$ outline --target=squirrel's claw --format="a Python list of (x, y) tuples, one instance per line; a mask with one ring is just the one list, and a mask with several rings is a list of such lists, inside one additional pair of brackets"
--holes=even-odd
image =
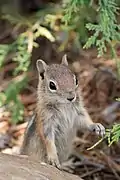
[(54, 157), (49, 157), (48, 159), (48, 163), (53, 166), (59, 169), (61, 169), (61, 166), (57, 157), (56, 158)]
[(96, 133), (98, 135), (102, 136), (102, 138), (105, 134), (105, 129), (103, 125), (99, 123), (95, 123), (91, 125), (90, 124), (89, 130)]

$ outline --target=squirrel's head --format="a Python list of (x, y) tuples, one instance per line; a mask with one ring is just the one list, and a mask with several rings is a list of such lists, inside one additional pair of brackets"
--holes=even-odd
[(52, 100), (50, 101), (55, 101), (61, 103), (67, 103), (74, 102), (76, 99), (76, 90), (78, 86), (78, 82), (77, 78), (73, 72), (69, 69), (68, 64), (67, 57), (65, 54), (62, 59), (62, 60), (61, 64), (53, 64), (48, 66), (43, 60), (37, 60), (37, 63), (36, 63), (39, 75), (39, 85), (40, 87), (38, 92), (39, 94), (39, 91), (45, 92), (46, 96), (46, 97), (50, 97), (48, 98)]

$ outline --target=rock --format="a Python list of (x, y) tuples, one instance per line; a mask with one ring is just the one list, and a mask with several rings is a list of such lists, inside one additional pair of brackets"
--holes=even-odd
[(73, 175), (69, 173), (63, 172), (52, 166), (34, 161), (28, 158), (29, 157), (17, 156), (9, 155), (1, 153), (0, 156), (0, 180), (11, 180), (9, 179), (16, 180), (53, 180), (82, 180), (81, 178), (75, 175)]

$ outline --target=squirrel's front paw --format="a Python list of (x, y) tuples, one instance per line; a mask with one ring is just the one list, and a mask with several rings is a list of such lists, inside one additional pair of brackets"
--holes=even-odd
[(58, 168), (59, 169), (61, 169), (61, 166), (58, 159), (57, 154), (56, 156), (51, 154), (51, 155), (48, 156), (48, 162), (49, 164), (54, 166)]
[(103, 125), (99, 123), (93, 123), (95, 124), (91, 124), (89, 127), (89, 130), (96, 133), (98, 135), (102, 136), (102, 138), (105, 134), (105, 129)]

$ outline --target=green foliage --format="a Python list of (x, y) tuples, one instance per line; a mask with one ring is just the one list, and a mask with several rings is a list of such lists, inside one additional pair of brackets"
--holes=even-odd
[(73, 30), (72, 31), (76, 32), (76, 37), (75, 42), (77, 39), (78, 48), (82, 47), (81, 46), (81, 44), (79, 47), (79, 44), (84, 43), (86, 42), (89, 36), (86, 27), (87, 22), (94, 22), (96, 19), (96, 13), (94, 9), (91, 5), (91, 2), (93, 1), (87, 0), (68, 0), (64, 5), (64, 15), (62, 19), (65, 24), (64, 29), (67, 29), (69, 31)]
[[(91, 3), (91, 1), (89, 0), (71, 0), (67, 1), (64, 5), (65, 7), (64, 10), (64, 14), (63, 21), (64, 21), (66, 25), (70, 24), (73, 19), (79, 15), (81, 7), (84, 7), (86, 4), (87, 8)], [(83, 17), (85, 14), (84, 12)], [(79, 18), (81, 18), (80, 16)]]
[[(12, 44), (6, 45), (0, 45), (1, 49), (0, 50), (0, 66), (2, 67), (4, 60), (9, 53), (14, 53), (13, 61), (17, 62), (18, 66), (15, 68), (13, 72), (14, 76), (18, 74), (19, 72), (23, 72), (27, 71), (30, 63), (30, 58), (31, 54), (27, 51), (27, 46), (28, 46), (27, 42), (27, 38), (21, 34), (20, 34), (16, 40)], [(19, 122), (19, 121), (23, 120), (24, 107), (20, 100), (19, 100), (18, 96), (20, 92), (27, 84), (26, 75), (25, 78), (19, 81), (11, 81), (6, 90), (5, 91), (0, 93), (0, 100), (1, 106), (5, 105), (6, 104), (8, 109), (11, 113), (12, 117), (12, 122), (15, 123)]]
[[(106, 132), (104, 137), (103, 137), (92, 146), (86, 150), (91, 150), (92, 149), (101, 143), (103, 140), (107, 140), (108, 144), (108, 146), (110, 146), (114, 143), (115, 143), (119, 142), (120, 138), (120, 124), (113, 124), (112, 128), (110, 129), (106, 129)], [(120, 101), (120, 98), (116, 98), (117, 101)]]
[[(41, 12), (36, 14), (29, 19), (29, 18), (22, 17), (21, 15), (17, 14), (15, 16), (11, 14), (5, 14), (4, 13), (3, 18), (8, 20), (14, 27), (13, 31), (16, 31), (21, 28), (21, 27), (25, 27), (25, 31), (19, 34), (18, 35), (16, 39), (10, 44), (1, 44), (0, 47), (0, 66), (1, 68), (4, 64), (4, 60), (11, 52), (13, 55), (12, 61), (17, 63), (17, 67), (14, 70), (13, 74), (17, 79), (19, 73), (21, 73), (25, 72), (29, 70), (30, 60), (32, 53), (33, 47), (38, 47), (38, 44), (35, 42), (37, 38), (41, 36), (45, 36), (47, 38), (52, 42), (56, 39), (54, 37), (52, 34), (47, 28), (43, 27), (44, 23), (46, 26), (47, 22), (45, 20), (47, 14), (48, 16), (48, 10), (46, 15), (46, 13), (46, 12)], [(16, 82), (17, 81), (11, 81), (7, 88), (4, 92), (0, 92), (0, 105), (2, 106), (6, 104), (8, 109), (11, 113), (12, 117), (12, 123), (16, 123), (23, 119), (24, 107), (21, 102), (19, 98), (19, 94), (22, 89), (27, 85), (27, 76), (25, 75), (24, 79), (21, 80)]]
[[(114, 124), (112, 127), (112, 129), (107, 129), (106, 132), (106, 136), (105, 137), (107, 138), (109, 146), (110, 146), (114, 143), (119, 142), (120, 138), (120, 124)], [(120, 98), (115, 99), (118, 101), (120, 101)]]
[(21, 34), (13, 44), (13, 46), (12, 51), (14, 48), (15, 54), (14, 58), (13, 56), (13, 61), (17, 62), (18, 63), (18, 67), (16, 67), (14, 73), (17, 74), (19, 72), (23, 71), (23, 72), (27, 71), (30, 64), (30, 59), (31, 55), (28, 51), (28, 42), (27, 42), (28, 40), (26, 36), (25, 37), (23, 33), (22, 36)]
[(0, 47), (0, 67), (2, 67), (5, 59), (9, 53), (14, 53), (13, 61), (17, 62), (18, 64), (17, 68), (15, 69), (14, 73), (16, 73), (16, 74), (21, 71), (27, 71), (29, 66), (30, 61), (29, 61), (31, 54), (28, 52), (27, 47), (28, 49), (27, 37), (24, 36), (24, 34), (20, 34), (17, 39), (13, 43), (8, 45), (7, 43), (7, 45), (1, 44)]
[(108, 144), (108, 146), (110, 146), (114, 143), (119, 142), (120, 138), (120, 124), (114, 124), (111, 129), (106, 129), (106, 133), (104, 137), (103, 137), (93, 145), (91, 147), (87, 148), (87, 150), (91, 150), (101, 143), (103, 140), (107, 140)]
[(9, 45), (2, 45), (1, 43), (0, 48), (0, 67), (2, 67), (4, 60), (7, 55), (9, 51)]
[(118, 101), (120, 101), (120, 98), (115, 99)]
[(111, 129), (107, 129), (106, 132), (105, 139), (106, 137), (109, 145), (110, 146), (114, 143), (118, 142), (120, 139), (120, 124), (114, 124)]
[(19, 121), (23, 120), (24, 107), (23, 106), (20, 100), (19, 101), (19, 96), (18, 96), (22, 88), (23, 89), (26, 85), (27, 79), (25, 75), (24, 77), (23, 77), (19, 79), (17, 77), (16, 81), (14, 81), (10, 82), (9, 86), (8, 87), (4, 92), (0, 93), (0, 106), (2, 106), (6, 105), (9, 111), (11, 112), (12, 116), (12, 122), (15, 123), (19, 122)]
[(116, 16), (118, 8), (116, 2), (115, 4), (115, 0), (99, 0), (99, 6), (98, 11), (99, 15), (98, 19), (99, 23), (97, 25), (89, 23), (86, 26), (89, 31), (93, 31), (95, 32), (88, 40), (85, 46), (83, 47), (88, 48), (95, 44), (98, 48), (98, 55), (101, 56), (102, 56), (105, 51), (106, 53), (107, 47), (106, 49), (106, 44), (110, 46), (112, 49), (112, 42), (115, 41), (120, 41), (120, 35), (119, 31), (120, 29), (120, 25), (117, 24)]
[[(82, 0), (71, 0), (66, 3), (65, 10), (64, 22), (68, 25), (69, 24), (70, 25), (72, 21), (73, 23), (74, 18), (77, 18), (77, 25), (79, 21), (80, 23), (81, 21), (81, 16), (79, 16), (81, 11), (81, 8), (86, 8), (86, 11), (84, 11), (87, 15), (84, 19), (85, 24), (84, 24), (88, 31), (93, 32), (91, 36), (88, 39), (85, 45), (84, 44), (84, 48), (88, 48), (94, 45), (97, 47), (98, 51), (98, 56), (102, 56), (104, 52), (106, 52), (108, 44), (112, 49), (113, 47), (113, 42), (117, 42), (120, 41), (120, 26), (117, 22), (118, 5), (116, 1), (117, 0), (99, 0), (97, 5), (96, 3), (95, 5), (94, 1), (86, 0), (88, 1)], [(91, 9), (95, 18), (92, 17), (90, 20), (91, 14), (88, 15), (87, 12), (89, 12), (90, 9)], [(83, 13), (84, 15), (82, 16), (85, 16), (85, 13)], [(79, 32), (81, 28), (80, 26), (79, 30)], [(92, 21), (94, 21), (93, 22), (89, 22)], [(94, 22), (95, 20), (95, 23), (92, 23)]]
[(112, 56), (115, 60), (117, 68), (118, 78), (120, 78), (120, 60), (118, 56), (117, 55), (115, 47), (120, 41), (120, 26), (118, 22), (120, 15), (119, 13), (120, 1), (116, 0), (98, 0), (97, 2), (93, 0), (68, 0), (70, 1), (66, 1), (65, 0), (63, 21), (65, 22), (65, 26), (68, 27), (69, 31), (73, 30), (76, 34), (76, 38), (75, 42), (77, 41), (78, 48), (81, 48), (81, 43), (84, 44), (83, 48), (89, 48), (95, 46), (97, 47), (98, 53), (98, 57), (103, 56), (107, 51), (110, 47)]

